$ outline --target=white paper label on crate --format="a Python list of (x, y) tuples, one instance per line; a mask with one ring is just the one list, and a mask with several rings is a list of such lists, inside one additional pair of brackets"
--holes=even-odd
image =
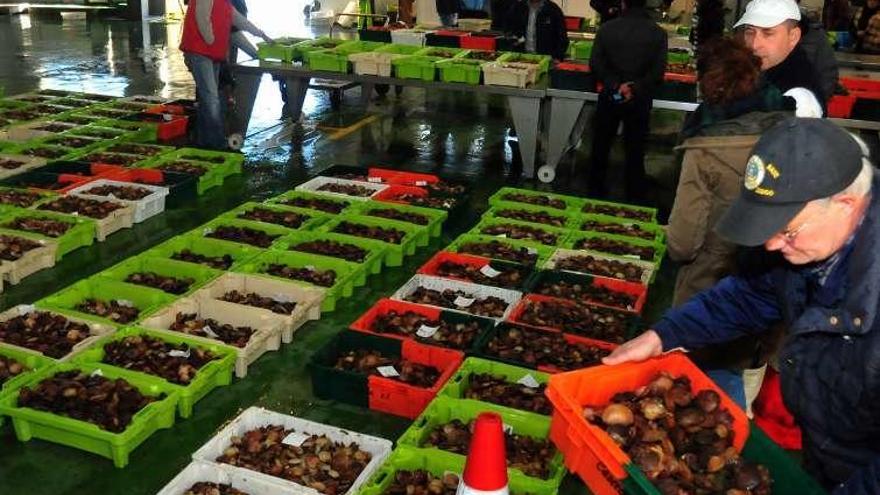
[(103, 375), (103, 373), (101, 369), (96, 369), (89, 375), (92, 377), (97, 377), (95, 376), (102, 377)]
[(455, 306), (459, 307), (466, 308), (470, 306), (474, 303), (475, 299), (461, 296), (458, 296), (454, 301)]
[(531, 374), (527, 374), (521, 378), (516, 382), (519, 384), (525, 386), (529, 388), (539, 388), (540, 384)]
[(492, 268), (490, 264), (485, 264), (480, 270), (481, 273), (487, 277), (494, 278), (503, 273)]
[(428, 185), (428, 182), (424, 180), (418, 180), (420, 181), (416, 181), (415, 184), (416, 186), (423, 187)]
[(421, 325), (419, 329), (417, 330), (416, 335), (423, 338), (430, 338), (436, 334), (440, 327), (433, 327), (426, 325)]
[(72, 212), (71, 215), (75, 216), (79, 216), (79, 212), (75, 211), (76, 212)]
[(110, 193), (108, 196), (108, 198), (112, 199), (116, 199), (118, 198), (114, 195), (116, 194)]
[(282, 443), (292, 446), (297, 447), (301, 446), (306, 440), (310, 438), (310, 435), (300, 432), (296, 432), (294, 431), (287, 435), (282, 441)]
[(639, 260), (641, 259), (639, 255), (631, 254), (626, 254), (622, 255), (622, 257), (630, 259)]
[(218, 339), (219, 339), (219, 335), (214, 332), (210, 326), (206, 325), (207, 326), (204, 326), (202, 330), (207, 334), (205, 335), (211, 338)]
[(172, 119), (173, 118), (171, 114), (163, 113), (162, 116), (163, 120), (167, 122), (170, 122)]
[(208, 235), (212, 233), (213, 233), (213, 229), (209, 228), (205, 228), (204, 230), (203, 228), (203, 235)]
[(539, 251), (535, 248), (531, 247), (527, 247), (527, 252), (530, 254), (537, 254), (538, 252)]
[(185, 350), (172, 349), (174, 350), (169, 351), (168, 355), (171, 357), (176, 357), (189, 358), (191, 354), (190, 349)]
[(511, 433), (512, 435), (514, 431), (513, 426), (503, 423), (503, 429), (504, 433), (510, 435)]
[(314, 265), (306, 265), (305, 264), (304, 269), (311, 271), (316, 271), (316, 269)]
[(507, 234), (503, 233), (499, 234), (497, 234), (496, 237), (501, 238), (507, 238)]
[(116, 301), (119, 306), (128, 307), (133, 307), (135, 306), (133, 302), (129, 300), (127, 300), (121, 299), (123, 300), (118, 300)]
[(383, 181), (384, 180), (380, 177), (368, 177), (368, 182), (375, 183), (382, 183)]
[(21, 305), (20, 308), (19, 313), (20, 315), (24, 315), (32, 312), (36, 309), (34, 305)]
[(401, 376), (394, 366), (382, 366), (377, 368), (377, 371), (384, 377), (388, 378)]
[(37, 242), (41, 245), (45, 246), (46, 245), (46, 241), (44, 240), (38, 240)]

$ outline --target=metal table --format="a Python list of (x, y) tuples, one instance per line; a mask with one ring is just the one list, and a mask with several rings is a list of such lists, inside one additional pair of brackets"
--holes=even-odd
[[(568, 146), (571, 134), (587, 102), (598, 102), (598, 93), (590, 92), (554, 89), (548, 89), (546, 93), (550, 100), (550, 117), (548, 127), (548, 147), (546, 157), (546, 162), (538, 171), (538, 178), (543, 182), (551, 182), (555, 177), (555, 171), (557, 166)], [(697, 107), (698, 103), (654, 99), (653, 108), (658, 109), (666, 109), (690, 112)]]
[(874, 55), (840, 52), (836, 52), (836, 57), (839, 67), (844, 68), (850, 68), (869, 71), (876, 71), (880, 70), (880, 55)]
[(238, 110), (234, 124), (236, 130), (245, 136), (262, 75), (269, 74), (282, 78), (287, 82), (288, 104), (291, 115), (300, 115), (311, 78), (319, 78), (354, 82), (362, 85), (361, 105), (368, 106), (375, 85), (380, 84), (425, 88), (433, 90), (462, 91), (479, 94), (491, 94), (505, 96), (513, 118), (523, 164), (523, 175), (530, 178), (535, 176), (535, 164), (542, 104), (547, 93), (546, 77), (530, 88), (522, 88), (415, 80), (390, 77), (369, 76), (312, 70), (305, 66), (275, 62), (253, 60), (236, 64), (235, 71), (237, 76), (236, 97)]

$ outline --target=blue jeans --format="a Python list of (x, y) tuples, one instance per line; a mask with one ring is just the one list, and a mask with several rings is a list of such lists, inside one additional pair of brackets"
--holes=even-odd
[(457, 12), (452, 14), (439, 14), (440, 21), (443, 27), (453, 27), (457, 26), (458, 16)]
[(192, 53), (184, 53), (185, 64), (192, 74), (196, 85), (197, 109), (196, 144), (200, 147), (212, 149), (223, 149), (227, 147), (223, 114), (219, 93), (219, 75), (220, 63), (204, 56)]
[(706, 370), (705, 373), (738, 405), (745, 410), (746, 408), (746, 398), (742, 372), (738, 370), (718, 369), (713, 370)]

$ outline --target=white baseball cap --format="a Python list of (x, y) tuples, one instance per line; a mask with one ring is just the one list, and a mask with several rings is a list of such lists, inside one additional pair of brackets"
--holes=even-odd
[(800, 21), (801, 17), (800, 9), (795, 0), (752, 0), (747, 6), (744, 14), (733, 27), (735, 28), (745, 25), (749, 25), (762, 28), (769, 28), (777, 26), (787, 20), (791, 20)]

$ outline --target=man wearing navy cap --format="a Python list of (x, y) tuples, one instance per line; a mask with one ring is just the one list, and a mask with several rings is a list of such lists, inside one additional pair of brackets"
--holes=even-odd
[(715, 227), (720, 234), (732, 242), (746, 246), (759, 246), (780, 256), (777, 263), (761, 272), (728, 277), (684, 304), (667, 312), (653, 328), (615, 350), (604, 362), (610, 364), (647, 359), (673, 349), (694, 349), (760, 333), (781, 321), (787, 326), (787, 337), (779, 354), (783, 397), (802, 430), (806, 470), (836, 494), (880, 494), (880, 198), (871, 193), (879, 185), (865, 145), (827, 120), (791, 118), (768, 130), (755, 146), (747, 166), (741, 194)]

